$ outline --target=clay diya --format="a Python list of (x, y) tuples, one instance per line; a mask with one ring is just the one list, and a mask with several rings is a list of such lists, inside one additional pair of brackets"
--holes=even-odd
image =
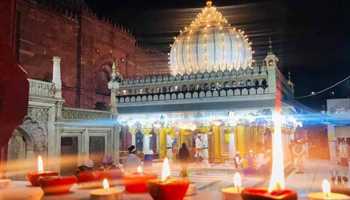
[(182, 200), (184, 197), (186, 193), (189, 186), (189, 182), (187, 179), (181, 178), (171, 178), (170, 175), (170, 169), (169, 162), (167, 158), (165, 158), (163, 162), (162, 170), (161, 179), (154, 179), (149, 181), (148, 184), (148, 190), (153, 199), (158, 200)]
[(70, 190), (73, 184), (74, 184), (77, 182), (77, 178), (74, 176), (49, 176), (47, 177), (41, 177), (39, 180), (40, 185), (45, 194), (61, 194), (70, 192)]
[(154, 174), (148, 174), (143, 172), (143, 169), (140, 165), (137, 169), (137, 172), (132, 174), (126, 175), (123, 178), (123, 183), (125, 187), (125, 190), (130, 193), (143, 193), (148, 192), (147, 184), (149, 180), (155, 179), (158, 177)]
[(121, 194), (122, 194), (124, 190), (121, 188), (110, 188), (109, 183), (107, 179), (103, 179), (102, 184), (103, 188), (99, 189), (92, 190), (90, 193), (90, 196), (92, 200), (117, 200), (121, 199)]
[(40, 186), (39, 179), (42, 177), (54, 176), (58, 176), (58, 172), (48, 171), (44, 171), (42, 156), (38, 156), (37, 163), (37, 171), (35, 172), (31, 172), (27, 173), (27, 178), (29, 182), (30, 182), (32, 186)]
[(223, 188), (221, 191), (222, 193), (223, 200), (242, 200), (241, 193), (243, 189), (242, 186), (242, 180), (240, 175), (237, 171), (234, 175), (234, 186), (232, 187)]
[(350, 200), (350, 196), (348, 196), (343, 194), (331, 192), (331, 187), (329, 182), (325, 178), (322, 183), (322, 192), (317, 192), (308, 194), (308, 199), (311, 200)]

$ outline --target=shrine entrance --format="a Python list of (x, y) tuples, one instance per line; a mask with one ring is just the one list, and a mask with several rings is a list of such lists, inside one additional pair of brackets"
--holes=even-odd
[(66, 175), (70, 174), (68, 175), (74, 174), (78, 165), (78, 160), (77, 156), (79, 152), (78, 151), (78, 137), (76, 136), (72, 136), (74, 137), (61, 137), (61, 174)]
[(19, 179), (23, 178), (25, 173), (24, 172), (28, 167), (26, 161), (28, 159), (33, 157), (33, 143), (29, 135), (23, 130), (19, 128), (18, 128), (16, 129), (15, 129), (12, 136), (9, 141), (8, 146), (8, 152), (7, 154), (8, 158), (7, 167), (8, 175), (12, 178)]

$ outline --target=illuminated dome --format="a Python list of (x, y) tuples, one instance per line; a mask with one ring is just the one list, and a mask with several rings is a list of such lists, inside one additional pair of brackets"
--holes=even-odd
[(253, 52), (251, 46), (251, 42), (249, 42), (247, 37), (244, 32), (231, 26), (218, 10), (212, 5), (211, 1), (208, 1), (206, 6), (191, 23), (189, 27), (184, 28), (171, 46), (171, 50), (169, 54), (170, 66), (172, 74), (179, 74), (218, 71), (237, 69), (250, 67), (252, 63), (252, 56)]

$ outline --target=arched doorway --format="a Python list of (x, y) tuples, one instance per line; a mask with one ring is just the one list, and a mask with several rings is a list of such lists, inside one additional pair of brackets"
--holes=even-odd
[(25, 173), (29, 167), (28, 164), (27, 160), (33, 157), (33, 150), (34, 148), (32, 140), (28, 134), (22, 129), (18, 128), (14, 130), (13, 134), (8, 143), (8, 151), (7, 156), (8, 160), (7, 165), (7, 169), (8, 175), (15, 179), (20, 179), (24, 178)]

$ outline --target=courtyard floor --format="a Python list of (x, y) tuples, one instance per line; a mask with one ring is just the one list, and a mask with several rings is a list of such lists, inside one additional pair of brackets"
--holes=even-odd
[[(221, 199), (220, 189), (224, 187), (231, 186), (233, 181), (233, 169), (232, 171), (231, 164), (227, 164), (213, 165), (209, 166), (193, 165), (191, 166), (190, 175), (192, 181), (196, 184), (198, 192), (196, 195), (186, 197), (185, 200), (192, 200)], [(314, 160), (310, 161), (307, 161), (305, 165), (305, 173), (301, 174), (297, 174), (293, 170), (286, 179), (286, 183), (287, 187), (298, 191), (299, 199), (302, 200), (307, 199), (307, 194), (310, 192), (321, 191), (321, 183), (324, 178), (330, 178), (330, 171), (335, 169), (338, 170), (340, 175), (347, 175), (347, 168), (337, 166), (327, 161)], [(64, 195), (54, 196), (45, 196), (44, 200), (65, 199), (81, 199), (79, 200), (89, 199), (89, 194), (90, 190), (85, 190), (74, 188), (72, 193)], [(267, 186), (268, 182), (268, 177), (248, 176), (243, 176), (243, 186)], [(123, 199), (141, 200), (142, 199), (153, 199), (147, 194), (140, 194), (136, 195), (130, 194), (124, 194)], [(27, 187), (28, 182), (22, 181), (15, 181), (12, 185), (19, 187)], [(179, 173), (175, 166), (173, 170), (173, 175)], [(158, 166), (157, 163), (154, 167), (157, 171)]]

